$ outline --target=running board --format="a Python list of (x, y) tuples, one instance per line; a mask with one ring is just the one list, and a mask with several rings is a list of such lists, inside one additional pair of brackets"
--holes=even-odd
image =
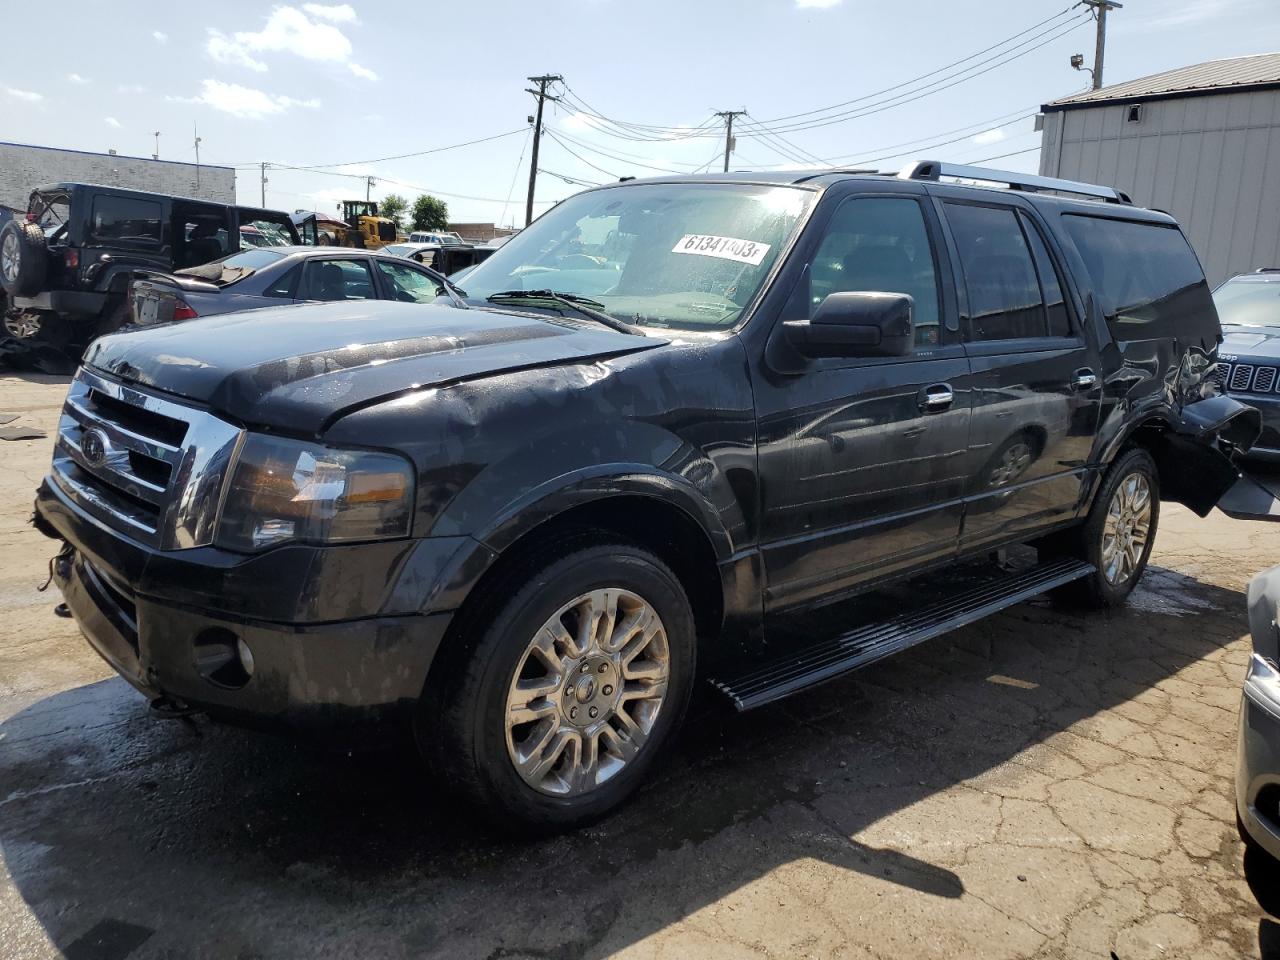
[(753, 709), (822, 683), (997, 612), (1094, 572), (1094, 566), (1080, 560), (1061, 559), (1009, 574), (978, 586), (971, 586), (921, 608), (866, 625), (809, 646), (788, 650), (787, 654), (735, 677), (712, 678), (711, 683), (729, 698), (739, 712)]

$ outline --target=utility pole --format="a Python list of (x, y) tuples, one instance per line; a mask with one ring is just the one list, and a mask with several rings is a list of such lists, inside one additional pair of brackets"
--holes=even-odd
[(726, 133), (724, 163), (724, 172), (728, 172), (730, 163), (730, 155), (734, 147), (734, 139), (732, 133), (734, 121), (736, 117), (745, 115), (748, 112), (745, 109), (736, 111), (719, 111), (715, 115), (725, 119), (726, 123)]
[(197, 124), (193, 121), (193, 126), (194, 146), (196, 165), (196, 188), (198, 189), (200, 185), (200, 170), (199, 149), (202, 138), (199, 137)]
[(371, 189), (375, 182), (375, 178), (371, 176), (366, 176), (366, 202), (371, 201)]
[(1103, 86), (1103, 72), (1105, 48), (1106, 23), (1108, 10), (1122, 8), (1124, 4), (1111, 0), (1080, 0), (1084, 5), (1093, 9), (1096, 22), (1096, 43), (1094, 67), (1092, 73), (1092, 89), (1096, 90)]
[(261, 179), (261, 207), (265, 209), (266, 205), (265, 200), (265, 188), (268, 181), (266, 174), (268, 164), (264, 162), (260, 164), (261, 172), (260, 181)]
[(159, 140), (161, 135), (160, 131), (154, 132), (155, 142), (155, 151), (153, 155), (153, 159), (159, 161)]
[(548, 100), (555, 102), (560, 98), (547, 94), (548, 84), (564, 81), (561, 75), (542, 75), (527, 78), (530, 82), (538, 85), (538, 89), (526, 88), (526, 92), (533, 94), (537, 99), (536, 117), (531, 120), (534, 124), (532, 150), (526, 209), (526, 227), (532, 222), (535, 191), (544, 103)]

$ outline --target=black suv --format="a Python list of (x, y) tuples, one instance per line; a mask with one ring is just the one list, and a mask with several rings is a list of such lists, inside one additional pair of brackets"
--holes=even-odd
[[(894, 176), (802, 172), (651, 179), (597, 188), (565, 200), (459, 280), (464, 289), (431, 305), (365, 302), (276, 309), (104, 337), (92, 346), (68, 396), (52, 470), (38, 491), (37, 524), (64, 543), (53, 574), (90, 643), (161, 712), (331, 729), (390, 719), (407, 722), (444, 782), (503, 824), (550, 830), (598, 816), (629, 794), (672, 738), (700, 673), (740, 710), (770, 702), (1049, 589), (1101, 607), (1121, 603), (1144, 572), (1164, 498), (1206, 514), (1238, 476), (1229, 456), (1257, 437), (1258, 413), (1221, 394), (1211, 375), (1220, 327), (1202, 270), (1176, 222), (1101, 187), (925, 162)], [(968, 562), (995, 554), (1012, 558), (998, 569)], [(837, 617), (814, 609), (855, 596)], [(999, 182), (1004, 189), (952, 183), (954, 177)]]
[(83, 183), (62, 183), (37, 188), (31, 193), (26, 218), (13, 218), (0, 229), (0, 283), (9, 302), (2, 304), (5, 332), (18, 339), (40, 340), (58, 346), (83, 342), (119, 328), (128, 318), (126, 299), (132, 273), (136, 270), (171, 272), (175, 269), (201, 265), (241, 249), (241, 228), (274, 234), (290, 244), (301, 242), (289, 216), (285, 213)]

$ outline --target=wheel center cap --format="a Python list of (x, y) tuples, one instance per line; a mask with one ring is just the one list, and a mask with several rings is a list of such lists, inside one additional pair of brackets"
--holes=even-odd
[(584, 677), (579, 680), (575, 686), (574, 696), (578, 703), (585, 703), (592, 699), (595, 693), (596, 685), (594, 678), (590, 677)]

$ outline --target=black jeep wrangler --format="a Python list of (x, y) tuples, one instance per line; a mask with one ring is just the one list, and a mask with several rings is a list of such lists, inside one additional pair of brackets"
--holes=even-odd
[(1164, 499), (1206, 514), (1238, 477), (1230, 456), (1258, 436), (1258, 413), (1219, 393), (1212, 371), (1220, 328), (1200, 264), (1176, 223), (1103, 187), (925, 162), (894, 176), (822, 172), (717, 175), (625, 182), (566, 199), (470, 272), (435, 305), (357, 302), (254, 311), (250, 337), (241, 315), (108, 336), (93, 343), (67, 399), (52, 469), (38, 491), (37, 524), (63, 543), (53, 574), (90, 644), (165, 715), (197, 711), (234, 721), (331, 728), (388, 720), (409, 724), (444, 783), (501, 824), (555, 830), (603, 814), (631, 793), (671, 740), (699, 674), (742, 711), (808, 687), (1051, 589), (1100, 607), (1122, 603), (1144, 572)]
[(201, 265), (242, 249), (242, 228), (257, 234), (268, 232), (292, 244), (300, 241), (288, 214), (91, 184), (63, 183), (38, 188), (31, 193), (26, 218), (15, 217), (0, 227), (0, 284), (9, 302), (0, 301), (6, 334), (21, 340), (38, 340), (58, 346), (85, 343), (99, 335), (118, 329), (128, 318), (126, 298), (134, 270), (172, 271), (179, 268)]

